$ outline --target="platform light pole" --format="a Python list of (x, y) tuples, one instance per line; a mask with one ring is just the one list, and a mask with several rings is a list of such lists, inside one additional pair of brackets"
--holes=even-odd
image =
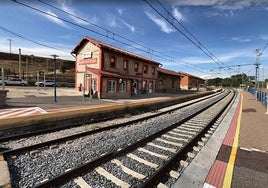
[(256, 49), (256, 61), (255, 66), (256, 66), (255, 81), (255, 89), (257, 92), (259, 85), (259, 68), (260, 62), (259, 64), (259, 59), (262, 54), (259, 49)]
[(56, 103), (57, 102), (56, 89), (56, 58), (58, 57), (60, 56), (58, 56), (54, 54), (55, 55), (51, 55), (53, 58), (54, 72), (54, 102)]

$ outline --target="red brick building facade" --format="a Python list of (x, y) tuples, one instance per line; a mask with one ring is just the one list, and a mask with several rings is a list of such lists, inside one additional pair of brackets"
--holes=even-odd
[(98, 98), (129, 98), (135, 94), (139, 94), (144, 92), (149, 93), (155, 93), (157, 77), (158, 77), (157, 72), (160, 63), (136, 54), (88, 37), (84, 37), (77, 46), (73, 49), (72, 54), (74, 54), (76, 58), (75, 83), (77, 89), (84, 89), (86, 93), (92, 90), (93, 94)]
[(177, 91), (181, 90), (181, 80), (183, 76), (177, 72), (161, 68), (159, 68), (158, 73), (158, 78), (156, 86), (156, 92), (162, 92), (173, 93)]
[(205, 80), (201, 78), (191, 75), (187, 73), (182, 72), (178, 72), (181, 76), (182, 74), (181, 83), (181, 89), (183, 90), (187, 90), (196, 89), (198, 90), (200, 85), (204, 85), (205, 84)]

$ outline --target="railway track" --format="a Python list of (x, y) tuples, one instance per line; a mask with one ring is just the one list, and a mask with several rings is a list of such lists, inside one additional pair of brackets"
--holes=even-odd
[[(199, 101), (199, 105), (195, 104), (193, 109), (193, 104), (182, 109), (181, 108), (174, 110), (175, 108), (167, 113), (160, 114), (155, 115), (156, 120), (150, 116), (150, 120), (142, 119), (143, 123), (135, 119), (134, 125), (126, 125), (125, 130), (121, 130), (112, 136), (107, 136), (105, 130), (99, 131), (98, 137), (95, 135), (98, 131), (91, 134), (87, 134), (77, 138), (77, 135), (62, 142), (69, 141), (60, 147), (56, 143), (40, 145), (36, 148), (44, 148), (40, 151), (33, 151), (34, 148), (26, 149), (19, 148), (12, 151), (5, 152), (4, 155), (9, 162), (10, 170), (18, 170), (18, 164), (22, 161), (26, 163), (35, 161), (40, 166), (39, 171), (47, 165), (42, 163), (46, 157), (46, 163), (49, 162), (53, 154), (50, 153), (51, 150), (57, 150), (56, 152), (62, 151), (62, 148), (68, 149), (66, 145), (76, 142), (75, 146), (77, 147), (77, 143), (87, 150), (85, 146), (89, 143), (87, 140), (90, 135), (97, 138), (91, 139), (90, 145), (94, 147), (96, 141), (101, 142), (98, 147), (94, 148), (91, 152), (84, 154), (83, 160), (73, 161), (81, 153), (73, 154), (71, 150), (68, 156), (74, 155), (67, 165), (61, 164), (60, 160), (55, 160), (54, 165), (57, 172), (53, 172), (53, 169), (46, 169), (46, 171), (51, 170), (48, 174), (37, 175), (37, 177), (30, 177), (30, 180), (26, 180), (22, 177), (18, 175), (13, 178), (15, 182), (13, 184), (14, 187), (28, 186), (47, 187), (49, 182), (60, 184), (64, 187), (77, 186), (75, 182), (82, 183), (85, 179), (91, 186), (98, 185), (103, 185), (98, 181), (89, 180), (86, 177), (107, 177), (111, 178), (102, 182), (107, 182), (102, 186), (106, 186), (110, 184), (114, 186), (129, 185), (145, 186), (149, 176), (153, 174), (158, 170), (164, 168), (162, 165), (172, 158), (174, 152), (178, 150), (189, 150), (189, 147), (193, 145), (197, 138), (195, 135), (203, 134), (208, 128), (204, 124), (212, 124), (216, 117), (211, 118), (199, 126), (192, 122), (201, 124), (200, 117), (203, 120), (208, 119), (203, 116), (213, 113), (219, 108), (219, 105), (215, 106), (220, 101), (227, 96), (226, 92), (213, 96), (213, 101), (209, 102)], [(139, 168), (140, 164), (136, 162), (143, 157), (134, 157), (136, 152), (136, 156), (141, 153), (146, 156), (159, 162), (153, 166), (142, 167), (142, 169), (148, 169), (144, 173), (131, 171), (129, 167), (123, 166), (129, 164), (134, 164)], [(138, 126), (142, 127), (150, 121), (151, 126), (158, 129), (153, 131), (150, 127), (149, 134), (145, 131), (138, 131), (133, 135), (126, 135), (127, 132), (135, 130)], [(117, 145), (113, 144), (109, 145), (109, 140), (114, 138), (116, 134), (124, 134), (125, 138), (121, 138), (122, 143)], [(175, 120), (172, 120), (164, 126), (160, 127), (152, 125), (158, 123), (163, 124), (163, 120), (169, 116), (178, 116), (178, 114), (183, 114)], [(120, 184), (119, 177), (128, 173), (118, 170), (124, 169), (132, 173), (133, 178), (129, 180), (122, 180)], [(177, 144), (177, 149), (166, 151), (162, 154), (151, 152), (152, 148), (157, 149), (163, 152), (163, 147), (170, 148)], [(60, 177), (71, 179), (75, 173), (77, 175), (76, 179), (66, 184), (62, 181)], [(28, 174), (32, 172), (26, 172), (27, 166), (19, 170), (19, 174)], [(110, 171), (117, 168), (118, 174), (114, 176)], [(127, 161), (130, 155), (132, 158), (132, 162)], [(64, 154), (56, 156), (64, 159)], [(86, 174), (81, 178), (81, 172)], [(112, 128), (117, 130), (121, 126)], [(87, 172), (80, 171), (85, 168)], [(161, 162), (158, 158), (164, 158)], [(220, 104), (225, 103), (225, 107), (227, 102), (221, 102)], [(44, 149), (49, 145), (49, 149)], [(207, 111), (212, 108), (214, 106), (213, 110)], [(90, 161), (88, 164), (84, 161)], [(38, 185), (34, 184), (39, 181)], [(141, 132), (145, 132), (142, 136)], [(132, 139), (127, 140), (128, 137)], [(70, 165), (71, 162), (75, 164)], [(206, 100), (212, 100), (211, 98)], [(180, 125), (180, 128), (176, 127)], [(138, 180), (139, 178), (144, 180)], [(75, 137), (76, 141), (73, 140)]]
[[(194, 151), (199, 151), (203, 143), (198, 143), (198, 141), (202, 140), (206, 142), (216, 128), (215, 123), (225, 110), (233, 97), (229, 96), (226, 100), (219, 105), (216, 105), (218, 101), (195, 113), (185, 119), (134, 143), (123, 149), (113, 152), (108, 153), (90, 162), (62, 174), (62, 175), (46, 181), (36, 186), (37, 187), (45, 187), (59, 185), (63, 187), (75, 186), (75, 184), (81, 186), (85, 183), (91, 187), (153, 187), (159, 185), (162, 187), (169, 187), (172, 181), (169, 181), (166, 186), (165, 174), (169, 174), (167, 178), (176, 179), (180, 176), (179, 172), (181, 167), (187, 165), (187, 162), (181, 161), (178, 165), (178, 161), (188, 156), (193, 159), (194, 155)], [(71, 179), (72, 180), (64, 184), (62, 183), (67, 179)], [(172, 170), (176, 165), (179, 166), (176, 170)], [(162, 181), (165, 183), (160, 183)]]
[[(213, 95), (207, 96), (197, 99), (188, 101), (181, 104), (173, 105), (169, 107), (163, 108), (156, 111), (145, 113), (131, 117), (125, 118), (116, 119), (111, 117), (112, 116), (107, 117), (103, 117), (103, 119), (95, 119), (89, 124), (77, 126), (77, 125), (73, 126), (59, 127), (51, 129), (22, 133), (13, 135), (9, 135), (4, 137), (0, 137), (0, 143), (4, 143), (0, 149), (0, 153), (1, 152), (11, 149), (15, 149), (18, 147), (22, 148), (18, 152), (23, 150), (22, 147), (26, 148), (25, 146), (27, 139), (33, 139), (36, 146), (32, 146), (28, 149), (31, 149), (66, 141), (72, 139), (112, 129), (125, 126), (136, 123), (164, 114), (171, 113), (176, 110), (178, 110), (204, 100), (206, 100), (219, 94), (218, 92)], [(15, 142), (24, 143), (17, 146), (11, 146), (9, 149), (8, 146)], [(103, 122), (111, 122), (107, 124), (103, 127)], [(55, 136), (54, 132), (59, 136)], [(46, 138), (54, 138), (52, 139), (44, 139)], [(63, 134), (57, 134), (61, 132)]]

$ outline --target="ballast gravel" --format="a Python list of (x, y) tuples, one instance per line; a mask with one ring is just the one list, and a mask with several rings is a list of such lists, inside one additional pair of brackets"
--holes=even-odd
[[(96, 134), (79, 138), (74, 140), (70, 143), (65, 143), (59, 144), (55, 149), (40, 148), (38, 153), (31, 155), (27, 153), (22, 153), (17, 156), (12, 156), (8, 158), (8, 163), (12, 178), (12, 187), (32, 187), (38, 184), (45, 179), (49, 179), (58, 175), (69, 169), (74, 168), (79, 165), (89, 161), (105, 153), (115, 151), (121, 148), (124, 148), (140, 139), (141, 139), (175, 123), (190, 115), (195, 111), (210, 103), (206, 101), (173, 112), (172, 115), (166, 114), (159, 116), (155, 118), (125, 127), (110, 131), (106, 131)], [(114, 188), (114, 184), (106, 179), (101, 177), (92, 171), (87, 179), (95, 177), (99, 179), (97, 187), (106, 187), (110, 185)], [(135, 165), (138, 166), (139, 164), (133, 160), (124, 161), (122, 157), (123, 163), (135, 170)], [(149, 166), (139, 170), (145, 175), (149, 175), (152, 171)], [(55, 133), (50, 133), (54, 140), (54, 135)], [(28, 141), (33, 144), (37, 141)], [(101, 122), (105, 127), (106, 122)], [(93, 182), (91, 187), (96, 187)], [(62, 134), (67, 134), (68, 130), (67, 130)], [(107, 126), (111, 124), (108, 121)], [(14, 146), (14, 148), (22, 146)]]

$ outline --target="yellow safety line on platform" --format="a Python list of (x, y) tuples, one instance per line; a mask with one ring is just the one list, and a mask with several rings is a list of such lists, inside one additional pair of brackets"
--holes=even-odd
[(240, 130), (241, 118), (242, 112), (242, 108), (243, 94), (242, 92), (241, 97), (240, 109), (237, 124), (234, 140), (230, 157), (228, 163), (222, 187), (225, 188), (230, 188), (231, 186), (232, 179), (234, 166), (237, 152), (238, 146), (238, 142)]

